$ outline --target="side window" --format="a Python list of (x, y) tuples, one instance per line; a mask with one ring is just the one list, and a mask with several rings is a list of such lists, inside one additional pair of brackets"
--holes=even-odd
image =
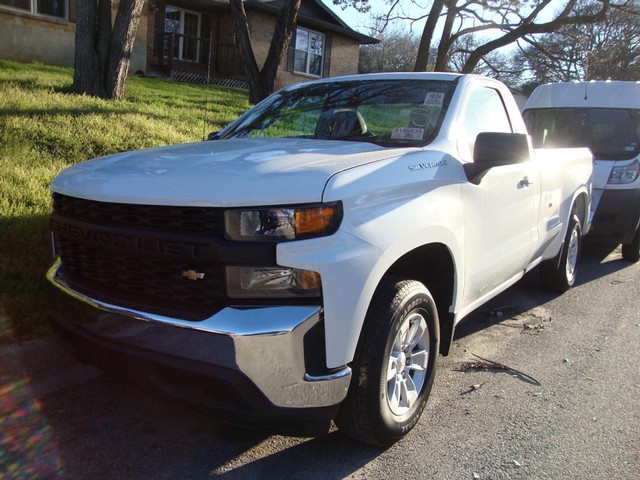
[(473, 151), (477, 135), (482, 132), (497, 132), (510, 133), (513, 131), (501, 97), (497, 90), (490, 88), (482, 87), (472, 92), (468, 99), (463, 126), (463, 138), (461, 149), (463, 150), (467, 149), (467, 152), (463, 152), (468, 159), (473, 158)]

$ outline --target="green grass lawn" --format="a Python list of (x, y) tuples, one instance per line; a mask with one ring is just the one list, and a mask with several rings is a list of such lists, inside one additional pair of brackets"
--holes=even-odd
[[(47, 290), (44, 275), (51, 261), (47, 218), (51, 208), (49, 183), (62, 169), (85, 159), (118, 152), (161, 145), (201, 140), (206, 133), (221, 128), (249, 107), (246, 92), (227, 88), (194, 86), (161, 79), (131, 78), (127, 80), (125, 101), (108, 101), (69, 93), (72, 80), (72, 69), (51, 66), (0, 61), (0, 344), (13, 340), (30, 338), (49, 333), (46, 317)], [(208, 106), (205, 122), (205, 102)]]

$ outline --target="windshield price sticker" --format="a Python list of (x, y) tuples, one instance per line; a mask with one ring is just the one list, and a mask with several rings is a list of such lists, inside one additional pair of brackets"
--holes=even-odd
[(423, 139), (425, 128), (414, 128), (400, 127), (396, 127), (392, 129), (391, 139), (417, 140), (421, 140)]
[(444, 93), (436, 92), (428, 92), (425, 97), (424, 103), (422, 104), (426, 106), (441, 107), (443, 103), (445, 95)]

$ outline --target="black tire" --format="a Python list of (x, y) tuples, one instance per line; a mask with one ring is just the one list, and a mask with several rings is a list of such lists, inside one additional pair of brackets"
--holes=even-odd
[(636, 263), (640, 258), (640, 227), (639, 227), (630, 243), (622, 245), (622, 257), (625, 261)]
[(573, 214), (570, 219), (569, 224), (562, 248), (558, 255), (552, 259), (543, 262), (540, 267), (541, 284), (546, 289), (560, 293), (564, 293), (575, 284), (577, 276), (577, 270), (579, 257), (582, 245), (582, 234), (580, 221), (577, 215)]
[[(336, 423), (343, 433), (364, 443), (388, 447), (403, 437), (415, 426), (423, 411), (432, 387), (436, 369), (436, 359), (439, 348), (438, 318), (435, 303), (430, 293), (424, 285), (414, 280), (386, 279), (380, 286), (369, 308), (353, 367), (353, 375), (348, 395), (341, 407)], [(402, 341), (408, 337), (412, 340), (406, 344)], [(389, 374), (394, 377), (388, 380)]]

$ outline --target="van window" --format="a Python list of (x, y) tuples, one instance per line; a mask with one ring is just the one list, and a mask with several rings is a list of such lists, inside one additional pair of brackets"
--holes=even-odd
[(595, 159), (604, 160), (621, 160), (635, 158), (640, 152), (640, 110), (632, 109), (585, 108), (546, 108), (526, 110), (524, 114), (524, 119), (531, 136), (534, 148), (573, 147), (586, 147), (590, 148)]

